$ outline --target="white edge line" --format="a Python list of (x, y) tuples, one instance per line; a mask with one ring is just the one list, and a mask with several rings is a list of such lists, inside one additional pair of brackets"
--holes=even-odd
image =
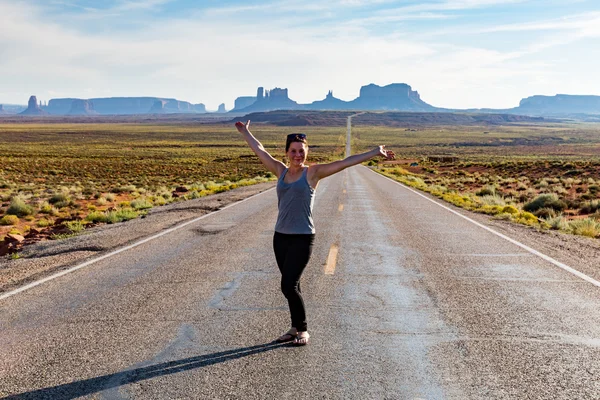
[(373, 173), (389, 180), (395, 183), (437, 205), (453, 213), (478, 226), (512, 243), (547, 261), (564, 270), (600, 288), (600, 282), (578, 271), (559, 261), (536, 250), (511, 238), (488, 227), (432, 199), (417, 191), (416, 190), (386, 176), (378, 173), (366, 167), (364, 167)]
[(138, 246), (194, 223), (200, 220), (220, 212), (226, 209), (242, 203), (255, 197), (274, 190), (274, 188), (271, 188), (238, 201), (227, 205), (222, 208), (170, 228), (152, 236), (145, 238), (134, 243), (118, 249), (111, 252), (62, 271), (8, 292), (0, 295), (0, 301), (44, 283), (80, 269), (97, 262)]

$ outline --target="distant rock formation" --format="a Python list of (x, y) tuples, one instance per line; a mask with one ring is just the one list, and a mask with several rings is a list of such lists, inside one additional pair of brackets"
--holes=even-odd
[(306, 106), (306, 108), (316, 110), (339, 110), (348, 109), (348, 102), (346, 102), (333, 96), (333, 92), (330, 90), (326, 96), (325, 100), (316, 101)]
[(7, 113), (4, 109), (3, 105), (1, 103), (0, 106), (0, 114), (5, 114)]
[(410, 85), (403, 83), (395, 83), (383, 87), (373, 84), (361, 87), (359, 97), (348, 104), (354, 109), (365, 110), (384, 110), (407, 111), (434, 111), (436, 108), (422, 101), (418, 92), (412, 90)]
[[(412, 90), (411, 86), (403, 83), (395, 83), (383, 87), (373, 84), (361, 87), (359, 97), (349, 102), (333, 97), (333, 92), (329, 91), (325, 99), (308, 104), (299, 104), (289, 98), (287, 89), (276, 88), (263, 92), (262, 87), (258, 88), (256, 97), (240, 97), (236, 99), (234, 112), (256, 112), (263, 111), (304, 109), (315, 110), (377, 110), (400, 111), (442, 111), (422, 101), (418, 92)], [(254, 99), (253, 103), (247, 106), (246, 105)]]
[(97, 115), (98, 113), (94, 110), (93, 103), (89, 100), (74, 99), (72, 103), (70, 111), (69, 110), (68, 115)]
[(153, 104), (149, 111), (149, 113), (153, 114), (166, 113), (165, 107), (166, 101), (164, 100), (156, 100)]
[(20, 113), (20, 115), (31, 115), (29, 116), (38, 115), (46, 115), (47, 113), (46, 111), (42, 110), (38, 103), (37, 98), (36, 96), (32, 95), (29, 99), (27, 109)]
[(223, 103), (219, 105), (217, 112), (220, 113), (226, 113), (227, 111), (225, 107), (225, 104)]
[(242, 96), (244, 97), (239, 97), (235, 99), (234, 106), (234, 110), (240, 110), (245, 108), (251, 105), (256, 102), (257, 98), (258, 97), (250, 96)]
[[(187, 113), (206, 112), (204, 104), (198, 104), (194, 105), (189, 102), (166, 98), (148, 97), (117, 97), (115, 98), (98, 98), (86, 99), (89, 103), (93, 104), (93, 108), (96, 113), (104, 115), (117, 115), (136, 114), (159, 113)], [(51, 99), (45, 109), (49, 114), (64, 115), (69, 114), (74, 100), (81, 100), (83, 99), (65, 98), (59, 99)]]
[(574, 95), (558, 94), (554, 96), (546, 96), (538, 95), (525, 98), (520, 101), (519, 107), (513, 109), (515, 112), (539, 115), (557, 115), (580, 114), (600, 114), (600, 96), (586, 95)]
[(238, 107), (238, 105), (243, 105), (248, 103), (251, 98), (250, 97), (238, 98), (236, 100), (236, 106), (232, 111), (256, 112), (259, 111), (268, 111), (284, 109), (298, 109), (303, 107), (288, 97), (288, 88), (275, 88), (264, 91), (262, 87), (259, 87), (257, 91), (257, 95), (254, 102), (245, 107)]

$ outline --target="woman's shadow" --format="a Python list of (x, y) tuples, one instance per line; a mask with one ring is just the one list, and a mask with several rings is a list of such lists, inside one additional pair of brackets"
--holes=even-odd
[(167, 362), (106, 375), (51, 387), (39, 389), (9, 396), (3, 399), (72, 399), (139, 381), (204, 367), (272, 350), (291, 345), (288, 343), (269, 342), (269, 343), (208, 354)]

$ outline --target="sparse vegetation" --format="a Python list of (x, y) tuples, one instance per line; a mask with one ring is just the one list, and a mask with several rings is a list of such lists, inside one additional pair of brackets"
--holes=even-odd
[(15, 225), (19, 222), (19, 218), (17, 216), (13, 215), (4, 215), (0, 220), (0, 225), (5, 226), (10, 226)]
[(25, 203), (25, 201), (20, 197), (14, 197), (11, 201), (10, 205), (6, 211), (6, 215), (13, 215), (19, 217), (24, 217), (30, 215), (34, 213), (33, 207)]
[[(141, 215), (148, 209), (172, 202), (197, 198), (274, 178), (262, 165), (230, 125), (144, 124), (120, 123), (84, 124), (28, 124), (0, 124), (0, 195), (6, 215), (14, 198), (21, 198), (20, 213), (11, 217), (14, 224), (0, 228), (0, 239), (10, 228), (25, 232), (25, 226), (48, 227), (61, 220), (114, 223)], [(365, 126), (356, 118), (354, 127), (353, 152), (369, 150), (374, 143), (382, 143), (396, 152), (400, 160), (386, 165), (382, 171), (392, 177), (421, 190), (425, 190), (455, 205), (500, 218), (530, 225), (580, 233), (586, 231), (582, 227), (572, 228), (571, 223), (588, 218), (597, 221), (600, 199), (600, 128), (594, 125), (538, 124), (467, 126), (426, 126), (408, 130), (403, 126)], [(335, 126), (327, 126), (327, 119), (310, 127), (310, 162), (320, 162), (343, 157), (345, 117)], [(264, 125), (254, 131), (274, 157), (282, 159), (285, 134), (295, 131), (298, 127), (277, 127)], [(185, 187), (188, 192), (176, 193), (176, 187)], [(432, 157), (442, 153), (452, 153), (445, 157)], [(381, 165), (373, 159), (371, 166)]]

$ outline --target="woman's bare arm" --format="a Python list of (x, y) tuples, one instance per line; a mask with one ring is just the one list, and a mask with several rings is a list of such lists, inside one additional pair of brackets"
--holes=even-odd
[(267, 169), (278, 177), (279, 177), (286, 167), (282, 162), (274, 158), (266, 151), (264, 147), (251, 133), (249, 130), (250, 119), (246, 124), (238, 121), (235, 125), (237, 129), (244, 137), (249, 146)]
[(378, 146), (378, 147), (368, 152), (357, 154), (335, 162), (324, 164), (320, 164), (313, 166), (314, 170), (314, 175), (317, 181), (326, 177), (330, 176), (347, 168), (378, 156), (382, 156), (389, 160), (393, 160), (395, 156), (393, 151), (383, 149), (386, 146)]

